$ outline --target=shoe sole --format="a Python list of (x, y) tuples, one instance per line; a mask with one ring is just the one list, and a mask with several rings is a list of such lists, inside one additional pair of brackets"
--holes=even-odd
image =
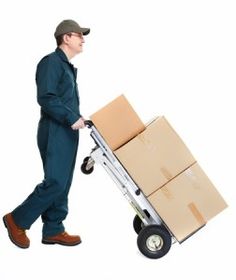
[(12, 243), (18, 247), (23, 248), (21, 249), (26, 249), (30, 247), (28, 246), (23, 246), (19, 244), (16, 242), (15, 241), (12, 236), (8, 227), (8, 224), (6, 220), (6, 219), (5, 215), (3, 218), (3, 222), (8, 232), (8, 235)]
[(42, 242), (42, 244), (49, 245), (53, 245), (57, 244), (65, 246), (74, 246), (78, 245), (83, 241), (81, 241), (74, 243), (66, 243), (58, 241), (51, 241), (43, 239)]

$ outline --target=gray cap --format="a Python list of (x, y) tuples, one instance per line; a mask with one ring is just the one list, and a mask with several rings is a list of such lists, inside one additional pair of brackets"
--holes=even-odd
[(84, 28), (80, 27), (78, 23), (73, 20), (69, 20), (71, 19), (67, 20), (64, 20), (57, 26), (54, 34), (55, 38), (61, 35), (72, 32), (79, 33), (83, 33), (81, 34), (85, 35), (89, 34), (90, 30), (90, 28)]

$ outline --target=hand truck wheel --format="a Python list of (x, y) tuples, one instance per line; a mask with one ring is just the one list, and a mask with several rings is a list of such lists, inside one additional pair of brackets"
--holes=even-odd
[(172, 242), (171, 236), (169, 232), (165, 229), (162, 227), (158, 225), (149, 225), (145, 227), (139, 232), (139, 234), (137, 240), (137, 244), (140, 251), (143, 255), (149, 258), (155, 259), (160, 258), (167, 254), (170, 249)]
[(81, 166), (81, 169), (82, 173), (86, 174), (87, 175), (91, 174), (93, 172), (94, 168), (93, 163), (94, 165), (94, 163), (91, 158), (92, 157), (85, 157)]
[[(144, 229), (144, 225), (142, 221), (138, 215), (137, 214), (134, 218), (133, 223), (133, 227), (136, 233), (139, 234), (139, 233), (142, 229), (143, 227)], [(143, 210), (149, 219), (150, 215), (146, 209), (144, 210)]]

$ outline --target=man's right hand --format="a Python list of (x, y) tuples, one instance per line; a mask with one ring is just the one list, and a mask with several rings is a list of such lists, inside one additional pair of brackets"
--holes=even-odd
[(85, 127), (84, 118), (82, 117), (76, 121), (71, 127), (74, 131), (75, 130), (81, 129)]

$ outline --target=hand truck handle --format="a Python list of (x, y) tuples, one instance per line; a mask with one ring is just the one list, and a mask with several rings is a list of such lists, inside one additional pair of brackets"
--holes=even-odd
[(85, 126), (88, 126), (86, 127), (91, 128), (93, 126), (93, 122), (90, 120), (85, 120), (84, 122)]

